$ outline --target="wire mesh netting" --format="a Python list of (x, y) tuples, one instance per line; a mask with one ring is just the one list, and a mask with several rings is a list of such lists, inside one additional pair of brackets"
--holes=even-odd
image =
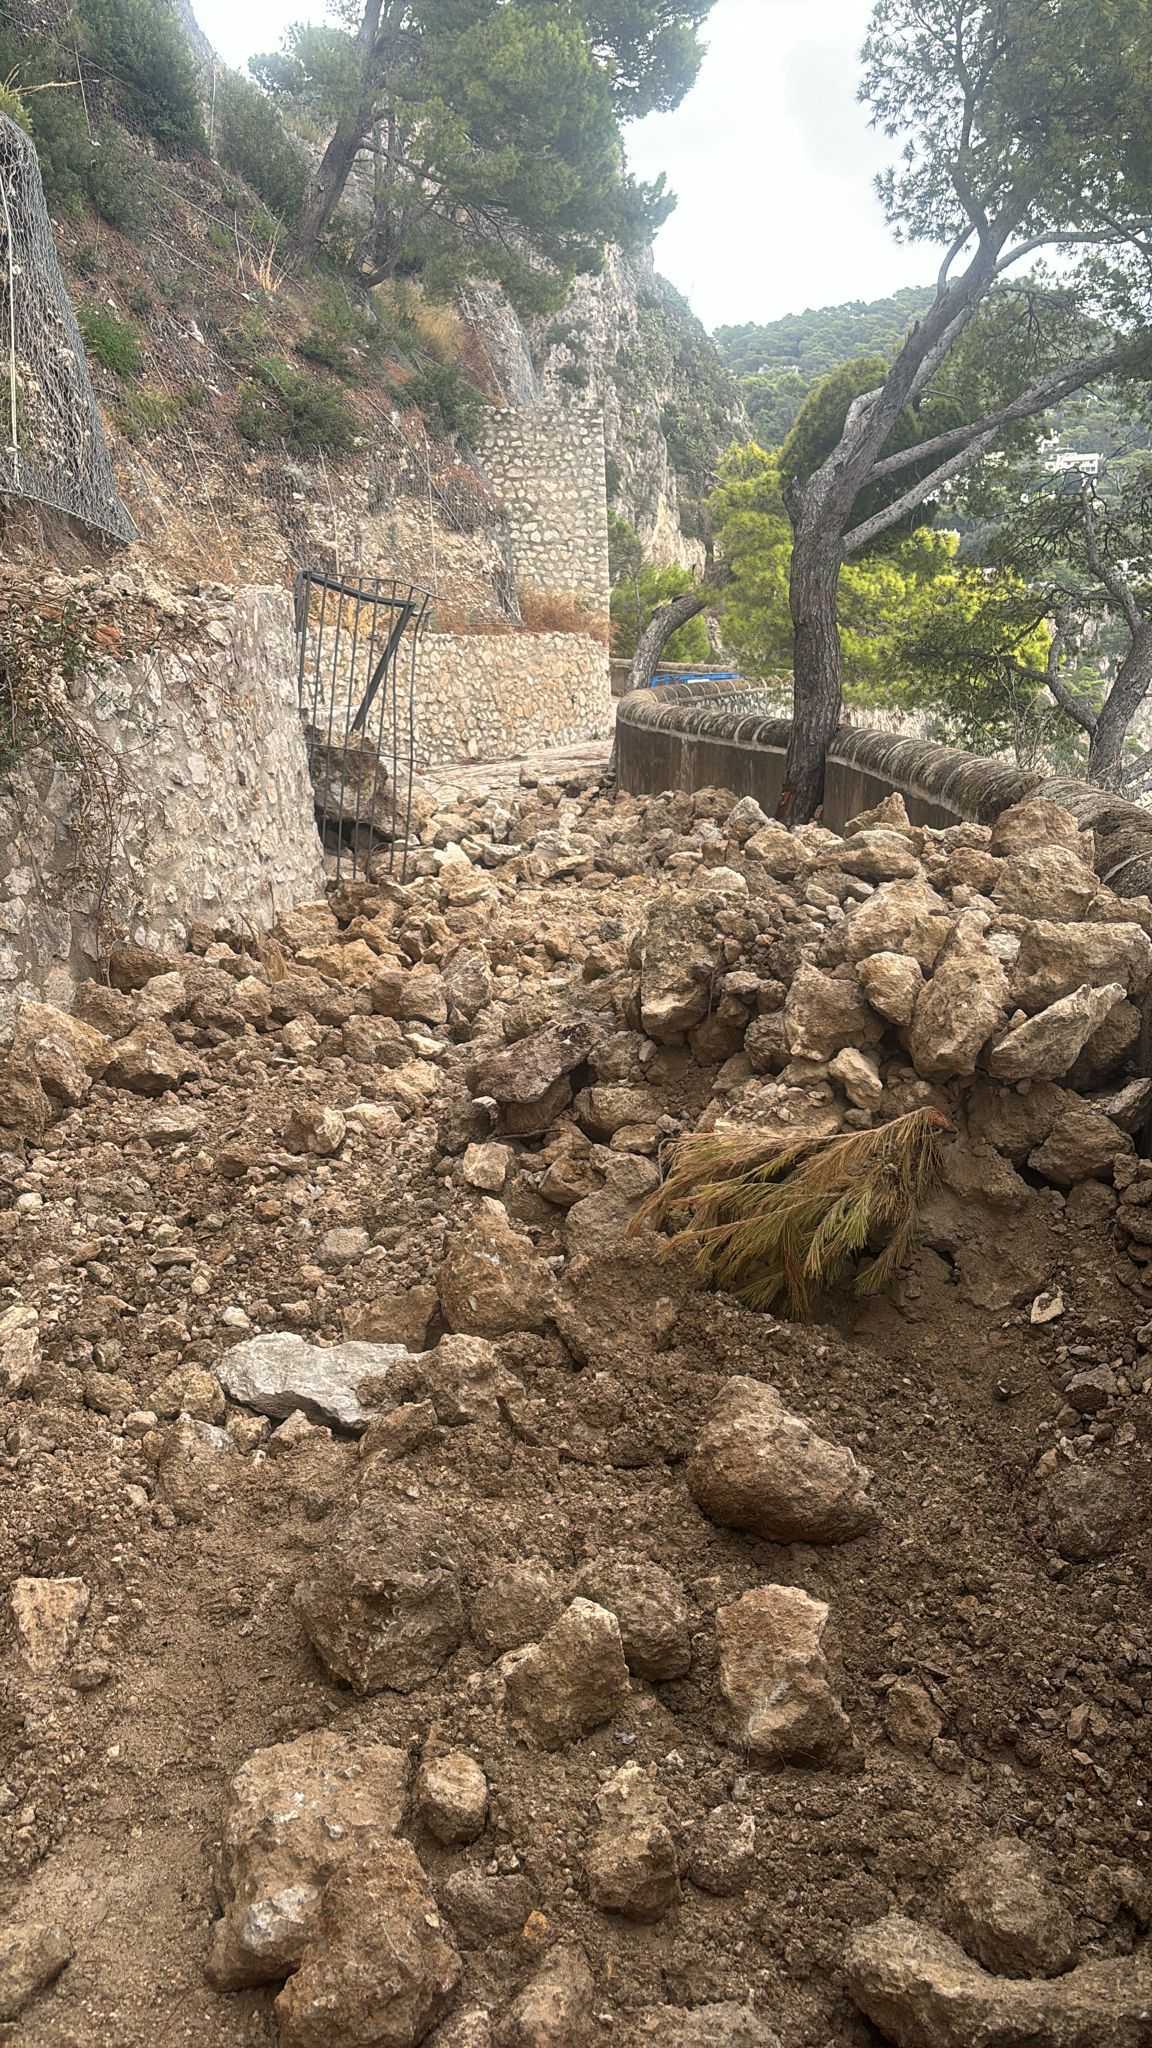
[(35, 149), (19, 124), (0, 114), (0, 490), (67, 514), (121, 542), (137, 539), (136, 528), (120, 500), (105, 441), (80, 334), (60, 272)]
[(321, 838), (335, 879), (399, 868), (401, 881), (407, 877), (414, 765), (415, 688), (418, 648), (430, 601), (428, 591), (387, 578), (340, 579), (309, 569), (296, 579), (300, 703)]

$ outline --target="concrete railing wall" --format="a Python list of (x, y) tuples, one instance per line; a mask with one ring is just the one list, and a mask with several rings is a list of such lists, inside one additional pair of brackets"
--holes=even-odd
[[(912, 822), (941, 829), (963, 822), (991, 822), (1002, 810), (1031, 796), (1045, 796), (1064, 805), (1096, 833), (1098, 873), (1119, 895), (1152, 895), (1152, 814), (1091, 784), (1067, 778), (1052, 778), (898, 734), (842, 725), (828, 755), (823, 819), (833, 831), (893, 793), (902, 795)], [(780, 687), (738, 683), (692, 683), (637, 692), (623, 699), (617, 711), (617, 771), (620, 788), (633, 793), (718, 787), (753, 797), (771, 814), (781, 794), (790, 723), (766, 713)]]

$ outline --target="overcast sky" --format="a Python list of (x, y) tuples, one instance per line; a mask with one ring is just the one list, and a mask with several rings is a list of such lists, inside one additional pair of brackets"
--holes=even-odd
[[(870, 299), (930, 279), (936, 269), (930, 249), (902, 248), (893, 242), (872, 189), (872, 175), (887, 159), (887, 144), (871, 132), (856, 98), (859, 53), (871, 0), (718, 0), (705, 30), (709, 51), (697, 86), (676, 113), (653, 116), (630, 132), (633, 167), (647, 179), (664, 169), (680, 204), (657, 241), (657, 263), (709, 326), (770, 318), (854, 298)], [(226, 60), (241, 67), (252, 52), (274, 46), (290, 20), (325, 17), (319, 0), (194, 0), (203, 29)]]

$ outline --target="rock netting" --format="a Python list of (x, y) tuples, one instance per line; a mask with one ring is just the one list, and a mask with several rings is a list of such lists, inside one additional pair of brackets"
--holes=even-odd
[[(195, 928), (189, 952), (121, 942), (71, 1012), (28, 1005), (0, 1076), (0, 1514), (13, 1645), (0, 1821), (13, 1916), (9, 1978), (30, 2048), (96, 2031), (139, 2048), (161, 2037), (175, 1996), (190, 2042), (337, 2048), (434, 2041), (442, 2048), (827, 2047), (864, 2041), (865, 2016), (896, 2044), (1012, 2041), (1071, 2048), (1147, 2040), (1149, 1636), (1137, 1576), (1152, 1350), (1145, 1300), (1138, 1019), (1152, 972), (1152, 905), (1119, 902), (1097, 884), (1073, 819), (1024, 807), (990, 831), (918, 832), (892, 804), (839, 837), (813, 827), (791, 837), (724, 791), (631, 802), (575, 775), (567, 783), (426, 796), (412, 882), (352, 882), (281, 917), (268, 940), (230, 925)], [(676, 1135), (722, 1122), (787, 1136), (857, 1131), (924, 1104), (957, 1126), (918, 1251), (889, 1301), (833, 1297), (807, 1330), (702, 1292), (692, 1270), (628, 1229)], [(110, 1834), (139, 1883), (77, 1882)]]

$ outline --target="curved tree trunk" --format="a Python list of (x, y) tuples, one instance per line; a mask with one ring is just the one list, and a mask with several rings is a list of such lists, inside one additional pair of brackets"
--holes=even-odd
[(678, 629), (717, 601), (717, 587), (704, 581), (672, 600), (657, 611), (640, 637), (632, 663), (629, 686), (631, 690), (646, 688), (650, 683), (660, 663), (664, 648), (669, 640)]
[(1130, 648), (1105, 702), (1098, 713), (1092, 733), (1087, 768), (1089, 779), (1118, 790), (1123, 784), (1123, 748), (1132, 722), (1152, 687), (1152, 622), (1142, 621), (1134, 630)]
[(841, 561), (839, 534), (833, 523), (823, 521), (801, 502), (796, 509), (790, 581), (790, 604), (794, 633), (794, 696), (792, 730), (777, 817), (791, 826), (811, 821), (823, 802), (826, 754), (841, 720), (842, 700), (841, 649), (837, 613), (837, 595)]

